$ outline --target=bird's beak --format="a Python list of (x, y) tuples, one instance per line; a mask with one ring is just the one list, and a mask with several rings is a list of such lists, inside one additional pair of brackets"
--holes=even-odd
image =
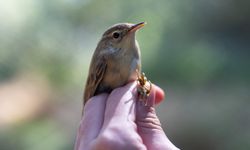
[(129, 32), (134, 32), (146, 25), (146, 22), (143, 22), (136, 24), (132, 26), (129, 30)]

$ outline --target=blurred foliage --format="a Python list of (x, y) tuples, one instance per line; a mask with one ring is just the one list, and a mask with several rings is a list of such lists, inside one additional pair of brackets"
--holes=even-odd
[[(121, 1), (109, 0), (105, 1), (89, 0), (56, 0), (52, 1), (46, 0), (0, 1), (0, 83), (7, 83), (21, 74), (39, 74), (48, 81), (51, 92), (50, 99), (51, 110), (28, 121), (9, 127), (7, 131), (0, 131), (0, 149), (51, 149), (55, 150), (72, 149), (74, 141), (74, 135), (76, 131), (78, 118), (70, 116), (62, 117), (63, 122), (73, 122), (66, 126), (60, 124), (62, 120), (54, 119), (66, 114), (63, 108), (70, 105), (69, 112), (79, 113), (74, 106), (81, 105), (81, 93), (86, 77), (91, 56), (100, 37), (104, 30), (111, 25), (120, 22), (129, 22), (136, 23), (144, 20), (148, 23), (146, 27), (137, 33), (137, 38), (140, 44), (142, 55), (143, 70), (151, 80), (160, 85), (167, 91), (169, 101), (159, 106), (159, 112), (163, 125), (168, 122), (167, 129), (169, 138), (181, 149), (249, 149), (250, 145), (248, 141), (250, 133), (249, 128), (250, 122), (249, 118), (250, 110), (244, 106), (249, 106), (250, 60), (249, 61), (250, 47), (250, 2), (241, 0), (227, 0), (197, 1), (193, 0), (181, 1), (160, 0), (156, 2), (152, 0), (139, 1), (135, 0)], [(71, 107), (70, 103), (76, 104)], [(69, 102), (68, 99), (75, 99)], [(65, 127), (68, 131), (64, 131)]]

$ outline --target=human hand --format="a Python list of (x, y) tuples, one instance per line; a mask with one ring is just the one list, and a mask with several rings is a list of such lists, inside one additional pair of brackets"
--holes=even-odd
[(126, 86), (113, 90), (111, 94), (102, 94), (92, 97), (86, 104), (84, 109), (84, 113), (79, 129), (75, 145), (75, 150), (147, 150), (173, 150), (177, 149), (169, 140), (165, 134), (162, 128), (159, 120), (156, 115), (154, 107), (155, 103), (158, 103), (163, 100), (164, 96), (164, 92), (158, 87), (154, 85), (148, 98), (147, 102), (148, 102), (146, 107), (143, 102), (138, 100), (136, 97), (136, 83), (134, 82), (126, 85)]

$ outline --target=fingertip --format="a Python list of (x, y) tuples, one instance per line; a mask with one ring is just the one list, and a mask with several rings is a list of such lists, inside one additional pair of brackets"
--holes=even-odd
[(158, 104), (164, 100), (165, 96), (165, 94), (163, 90), (159, 87), (157, 85), (153, 85), (153, 87), (155, 91), (155, 104)]
[(165, 93), (164, 92), (161, 88), (154, 84), (152, 84), (152, 88), (150, 92), (150, 94), (145, 101), (145, 99), (138, 100), (140, 101), (139, 104), (140, 106), (138, 107), (143, 106), (153, 106), (153, 107), (163, 101), (164, 97), (165, 97)]
[[(133, 93), (134, 95), (134, 91), (136, 84), (135, 82), (131, 82), (121, 87), (116, 88), (108, 95), (109, 99), (112, 99), (108, 101), (110, 102), (112, 100), (117, 101), (117, 98), (115, 97), (122, 97), (123, 94), (128, 93)], [(111, 98), (114, 97), (116, 98)]]
[(89, 99), (84, 106), (84, 110), (85, 109), (89, 107), (95, 107), (101, 105), (105, 103), (108, 96), (108, 94), (106, 93), (101, 93), (101, 94), (94, 96)]
[[(98, 95), (97, 95), (90, 98), (86, 103), (84, 107), (83, 113), (79, 129), (79, 133), (78, 134), (80, 139), (78, 139), (76, 140), (90, 141), (94, 140), (98, 135), (102, 127), (103, 122), (104, 118), (105, 108), (106, 99), (107, 99), (108, 95), (107, 93), (103, 93)], [(81, 141), (77, 141), (76, 147), (78, 147)]]
[[(115, 120), (114, 118), (118, 118), (118, 119), (122, 118), (126, 119), (126, 115), (127, 116), (132, 114), (133, 116), (134, 112), (133, 110), (134, 106), (135, 100), (134, 90), (136, 86), (136, 82), (132, 82), (125, 85), (125, 86), (114, 89), (110, 94), (107, 99), (106, 107), (105, 112), (105, 122), (110, 122), (108, 121), (112, 119)], [(119, 117), (121, 116), (125, 116), (125, 117)]]

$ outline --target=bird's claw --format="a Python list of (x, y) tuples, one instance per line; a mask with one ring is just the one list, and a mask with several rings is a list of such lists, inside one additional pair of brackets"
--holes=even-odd
[(139, 100), (144, 101), (145, 106), (147, 106), (147, 99), (150, 94), (150, 92), (152, 88), (152, 84), (147, 78), (145, 75), (145, 73), (139, 73), (137, 70), (137, 88), (138, 96)]

